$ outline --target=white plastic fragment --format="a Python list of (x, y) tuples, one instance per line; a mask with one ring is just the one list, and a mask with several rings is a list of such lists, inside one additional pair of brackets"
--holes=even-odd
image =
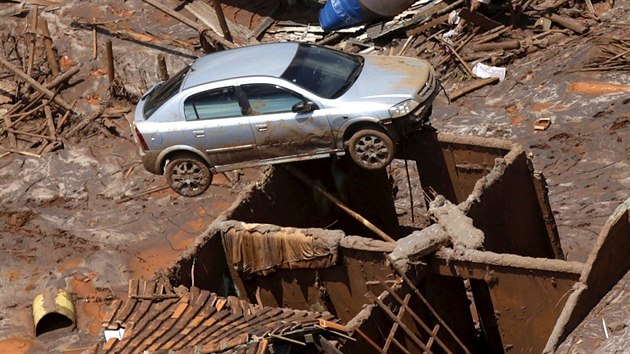
[(120, 328), (116, 330), (104, 330), (105, 342), (109, 341), (109, 339), (114, 338), (119, 339), (117, 340), (122, 340), (125, 330), (124, 328)]
[(474, 75), (479, 78), (487, 78), (496, 77), (500, 79), (500, 81), (504, 81), (506, 74), (506, 68), (490, 66), (486, 65), (482, 63), (476, 63), (472, 69)]

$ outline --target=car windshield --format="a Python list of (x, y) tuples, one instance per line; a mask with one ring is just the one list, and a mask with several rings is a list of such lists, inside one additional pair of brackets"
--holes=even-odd
[(359, 56), (344, 53), (318, 46), (312, 45), (300, 45), (294, 58), (281, 77), (291, 82), (324, 98), (337, 98), (350, 88), (358, 76), (363, 65), (363, 58)]
[(161, 84), (154, 90), (150, 94), (144, 106), (143, 112), (147, 120), (159, 107), (173, 96), (178, 93), (186, 74), (189, 70), (188, 66), (181, 70), (176, 74)]

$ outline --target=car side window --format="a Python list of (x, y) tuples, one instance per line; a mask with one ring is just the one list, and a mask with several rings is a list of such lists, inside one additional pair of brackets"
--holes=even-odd
[(187, 121), (196, 120), (202, 120), (242, 116), (241, 109), (235, 94), (234, 87), (225, 87), (223, 88), (207, 91), (192, 95), (185, 100), (184, 107), (185, 117)]
[(248, 85), (242, 85), (241, 88), (246, 95), (248, 99), (251, 110), (247, 109), (247, 115), (260, 115), (289, 112), (292, 112), (292, 108), (295, 104), (304, 100), (300, 95), (276, 85), (264, 84), (252, 84)]

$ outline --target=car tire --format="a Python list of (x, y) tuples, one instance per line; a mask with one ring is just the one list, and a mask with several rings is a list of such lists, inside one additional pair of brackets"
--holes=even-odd
[(165, 170), (165, 174), (168, 184), (174, 191), (183, 196), (190, 197), (195, 197), (204, 193), (212, 183), (213, 175), (205, 161), (193, 154), (180, 154), (173, 157), (167, 164)]
[(371, 170), (377, 170), (385, 168), (393, 160), (395, 151), (395, 145), (392, 139), (385, 133), (378, 130), (370, 129), (364, 129), (358, 131), (352, 135), (348, 142), (348, 147), (349, 153), (354, 162), (364, 169)]

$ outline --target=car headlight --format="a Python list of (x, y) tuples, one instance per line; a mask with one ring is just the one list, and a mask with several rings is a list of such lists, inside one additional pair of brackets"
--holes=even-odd
[(392, 118), (396, 118), (404, 116), (410, 113), (414, 110), (419, 106), (418, 102), (412, 99), (411, 99), (404, 101), (397, 104), (393, 106), (389, 109), (389, 112)]

